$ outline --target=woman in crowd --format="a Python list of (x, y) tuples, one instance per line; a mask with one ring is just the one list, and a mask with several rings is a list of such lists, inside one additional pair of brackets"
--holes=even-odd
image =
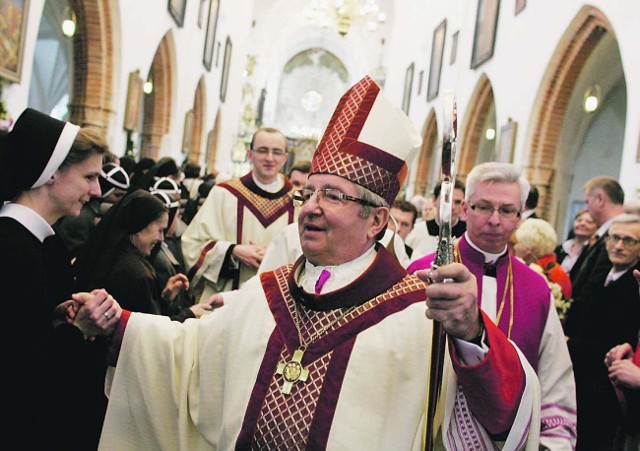
[(128, 194), (113, 206), (94, 230), (88, 241), (84, 251), (78, 259), (77, 268), (81, 289), (87, 291), (97, 288), (105, 288), (119, 303), (123, 308), (133, 311), (155, 314), (163, 314), (163, 303), (172, 303), (180, 292), (188, 289), (189, 283), (187, 277), (180, 273), (172, 275), (161, 288), (159, 287), (155, 271), (148, 259), (155, 247), (164, 240), (164, 233), (168, 226), (169, 214), (166, 204), (145, 190), (136, 190)]
[(555, 253), (557, 260), (565, 271), (569, 274), (572, 281), (573, 281), (579, 269), (581, 262), (580, 258), (584, 251), (588, 248), (591, 238), (597, 230), (595, 223), (586, 209), (578, 212), (574, 218), (572, 229), (569, 238), (555, 248)]
[[(148, 258), (154, 268), (157, 286), (161, 289), (167, 285), (170, 279), (176, 275), (185, 273), (184, 264), (180, 255), (176, 255), (174, 249), (180, 249), (179, 237), (174, 235), (180, 214), (179, 201), (171, 199), (164, 191), (152, 191), (153, 195), (166, 205), (168, 212), (168, 226), (165, 232), (165, 240), (157, 243)], [(173, 300), (161, 298), (161, 314), (168, 316), (177, 321), (181, 322), (188, 318), (198, 318), (204, 314), (210, 313), (213, 307), (207, 303), (195, 304), (195, 299), (186, 288), (178, 292)]]
[(107, 146), (103, 138), (94, 131), (61, 121), (32, 109), (26, 109), (17, 120), (10, 133), (0, 135), (0, 253), (4, 262), (0, 277), (5, 305), (17, 308), (20, 316), (9, 318), (3, 326), (4, 358), (8, 386), (16, 395), (5, 397), (5, 440), (30, 449), (65, 450), (96, 449), (106, 405), (103, 377), (98, 383), (95, 363), (105, 358), (87, 338), (99, 334), (98, 330), (88, 328), (87, 317), (99, 318), (98, 324), (103, 331), (115, 328), (118, 307), (111, 298), (102, 297), (101, 302), (80, 309), (71, 323), (66, 321), (74, 282), (69, 252), (54, 232), (52, 225), (65, 216), (76, 216), (92, 196), (100, 195), (98, 178)]
[(572, 292), (571, 280), (566, 272), (558, 263), (555, 255), (553, 251), (557, 241), (557, 234), (551, 225), (543, 219), (529, 218), (522, 222), (515, 232), (515, 239), (514, 250), (517, 256), (523, 260), (529, 265), (535, 264), (541, 267), (548, 280), (557, 284), (562, 288), (562, 294), (564, 299), (570, 299)]

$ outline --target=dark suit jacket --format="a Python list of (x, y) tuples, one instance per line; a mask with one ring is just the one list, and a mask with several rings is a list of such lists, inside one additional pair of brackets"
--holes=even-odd
[(586, 295), (585, 288), (596, 272), (606, 265), (611, 268), (605, 243), (606, 232), (589, 248), (583, 251), (576, 264), (580, 266), (574, 280), (572, 278), (573, 286), (573, 296), (576, 301)]
[[(578, 447), (584, 449), (600, 449), (612, 440), (616, 430), (622, 421), (620, 408), (604, 362), (605, 353), (614, 346), (623, 343), (629, 343), (635, 348), (638, 338), (638, 331), (640, 327), (640, 297), (637, 283), (630, 269), (619, 279), (605, 287), (604, 283), (611, 266), (610, 264), (595, 266), (590, 280), (585, 284), (583, 297), (572, 305), (565, 322), (565, 334), (570, 338), (567, 342), (574, 367), (578, 412)], [(634, 268), (640, 270), (640, 262)]]
[[(587, 252), (588, 246), (584, 246), (582, 250), (576, 261), (569, 272), (569, 275), (573, 285), (578, 273), (585, 256)], [(554, 250), (556, 257), (557, 261), (561, 264), (564, 259), (568, 254), (564, 250), (561, 243)]]

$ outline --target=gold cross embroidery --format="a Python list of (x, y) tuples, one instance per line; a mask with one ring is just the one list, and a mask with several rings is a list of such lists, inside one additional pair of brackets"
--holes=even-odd
[(286, 395), (290, 394), (293, 386), (296, 382), (300, 381), (304, 382), (307, 381), (310, 372), (302, 366), (302, 359), (304, 352), (302, 349), (297, 349), (294, 353), (292, 359), (286, 363), (282, 362), (277, 365), (277, 374), (282, 375), (284, 380), (283, 384), (281, 388), (281, 392)]

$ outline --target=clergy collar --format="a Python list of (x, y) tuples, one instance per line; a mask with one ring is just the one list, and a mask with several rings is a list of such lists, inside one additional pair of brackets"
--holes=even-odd
[(26, 206), (14, 203), (8, 203), (0, 208), (0, 217), (10, 217), (17, 221), (33, 234), (39, 241), (43, 242), (45, 238), (54, 234), (54, 230), (52, 228), (37, 212)]
[(340, 279), (349, 281), (335, 288), (340, 288), (352, 281), (365, 271), (375, 259), (375, 252), (373, 243), (370, 248), (358, 257), (351, 261), (339, 265), (329, 266), (316, 266), (307, 260), (304, 265), (304, 270), (300, 272), (299, 276), (297, 279), (299, 285), (308, 292), (312, 291), (315, 284), (323, 270), (327, 269), (331, 274), (330, 279)]
[(503, 251), (497, 254), (491, 253), (484, 251), (474, 244), (469, 237), (468, 232), (465, 232), (464, 238), (470, 246), (475, 250), (480, 253), (484, 256), (484, 263), (493, 263), (497, 261), (501, 257), (508, 254), (508, 248), (506, 245)]
[(291, 293), (296, 301), (308, 308), (319, 311), (325, 311), (359, 305), (387, 290), (404, 278), (407, 272), (390, 253), (377, 242), (375, 248), (376, 253), (374, 261), (351, 283), (339, 289), (323, 294), (308, 293), (299, 286), (297, 281), (301, 272), (305, 270), (306, 259), (303, 255), (295, 262), (289, 276), (288, 282)]
[(265, 184), (259, 181), (252, 172), (252, 177), (254, 182), (257, 186), (263, 190), (271, 193), (275, 193), (279, 191), (284, 185), (284, 179), (281, 174), (277, 174), (276, 180), (273, 183)]

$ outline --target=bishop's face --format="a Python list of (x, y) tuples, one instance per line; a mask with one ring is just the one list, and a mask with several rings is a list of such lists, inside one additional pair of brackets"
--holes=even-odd
[[(356, 201), (342, 200), (336, 204), (330, 202), (319, 193), (315, 193), (300, 208), (298, 224), (301, 246), (305, 256), (312, 264), (325, 266), (342, 264), (353, 260), (361, 255), (372, 245), (375, 235), (382, 229), (388, 218), (388, 210), (380, 207), (374, 210), (386, 210), (387, 215), (382, 218), (373, 212), (368, 218), (362, 218), (361, 214), (363, 206)], [(332, 188), (354, 198), (358, 198), (358, 194), (355, 184), (339, 176), (327, 174), (313, 174), (308, 179), (306, 188), (315, 191), (323, 189)], [(385, 221), (381, 226), (380, 221)]]

